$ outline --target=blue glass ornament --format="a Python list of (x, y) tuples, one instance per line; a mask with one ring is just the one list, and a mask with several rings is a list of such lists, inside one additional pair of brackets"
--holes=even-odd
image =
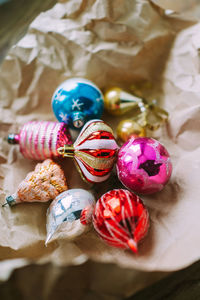
[(67, 123), (70, 128), (77, 129), (81, 128), (86, 122), (92, 119), (97, 119), (101, 118), (103, 111), (104, 102), (102, 93), (95, 84), (88, 80), (80, 78), (72, 78), (63, 82), (56, 90), (52, 98), (52, 105), (53, 111), (58, 121)]

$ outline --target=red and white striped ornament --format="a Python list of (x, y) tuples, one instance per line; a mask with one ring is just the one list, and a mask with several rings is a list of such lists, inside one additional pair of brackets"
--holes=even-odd
[(147, 210), (139, 197), (135, 194), (127, 190), (121, 189), (116, 189), (118, 190), (113, 190), (106, 193), (97, 201), (93, 214), (93, 224), (95, 229), (100, 237), (107, 243), (112, 246), (120, 248), (126, 248), (130, 249), (134, 252), (138, 251), (138, 244), (144, 237), (147, 234), (149, 226), (149, 215)]
[(65, 146), (57, 150), (64, 157), (73, 157), (75, 161), (77, 167), (83, 179), (89, 182), (96, 183), (103, 182), (110, 176), (112, 168), (116, 160), (117, 153), (119, 148), (115, 140), (112, 129), (105, 123), (101, 120), (93, 120), (86, 123), (79, 135), (73, 146)]
[(66, 124), (62, 123), (43, 121), (34, 121), (25, 123), (21, 129), (19, 134), (10, 134), (8, 137), (8, 142), (11, 144), (19, 144), (20, 150), (24, 157), (35, 160), (43, 160), (47, 158), (50, 158), (59, 156), (57, 149), (67, 144), (68, 145), (72, 144), (71, 137)]

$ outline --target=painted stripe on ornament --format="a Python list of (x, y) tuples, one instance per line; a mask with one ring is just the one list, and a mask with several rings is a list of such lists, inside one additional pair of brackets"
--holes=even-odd
[(87, 150), (83, 149), (82, 148), (81, 153), (84, 153), (89, 154), (89, 155), (94, 157), (95, 158), (110, 158), (115, 156), (116, 154), (116, 150), (114, 149), (115, 150), (107, 149), (89, 149)]
[[(129, 207), (131, 214), (131, 216), (135, 216), (136, 212), (134, 212), (133, 206), (134, 200), (134, 196), (131, 195), (130, 197), (130, 194), (127, 192), (129, 191), (124, 191), (124, 192), (126, 196)], [(128, 213), (127, 212), (127, 216), (126, 216), (129, 222), (129, 223), (131, 226), (132, 231), (134, 231), (136, 226), (135, 222), (132, 222), (130, 217)], [(137, 202), (139, 198), (136, 194), (136, 200)]]
[(85, 178), (92, 182), (100, 182), (105, 181), (108, 177), (109, 179), (110, 174), (103, 176), (100, 177), (92, 175), (93, 174), (90, 174), (80, 160), (76, 159), (76, 156), (75, 159), (80, 169), (80, 170)]
[(45, 139), (44, 146), (44, 152), (45, 156), (49, 158), (50, 156), (51, 158), (51, 153), (50, 149), (51, 150), (49, 146), (49, 141), (51, 137), (51, 134), (54, 124), (55, 123), (49, 122), (47, 127)]
[(29, 122), (24, 126), (23, 131), (23, 138), (24, 152), (24, 156), (27, 158), (32, 158), (29, 156), (29, 152), (27, 150), (27, 135), (28, 129), (31, 123), (32, 125), (32, 122), (31, 122)]
[(83, 141), (94, 132), (99, 131), (105, 131), (110, 133), (113, 134), (113, 132), (111, 128), (102, 121), (97, 123), (94, 122), (89, 125), (89, 127), (87, 126), (84, 130), (78, 137), (74, 144), (75, 147), (81, 144), (82, 144)]
[(45, 158), (46, 159), (47, 158), (45, 154), (45, 148), (46, 134), (48, 129), (49, 123), (50, 122), (46, 122), (46, 125), (44, 130), (44, 134), (42, 140), (42, 151)]
[(108, 140), (104, 139), (102, 140), (93, 140), (84, 142), (84, 144), (75, 147), (76, 150), (87, 149), (109, 149), (114, 150), (119, 148), (114, 139), (112, 140)]
[(80, 159), (78, 160), (83, 163), (83, 164), (91, 175), (101, 177), (111, 172), (112, 168), (102, 169), (96, 169), (87, 164), (84, 160)]
[(35, 122), (31, 125), (30, 125), (32, 133), (32, 135), (30, 143), (31, 155), (32, 153), (33, 158), (38, 160), (39, 158), (40, 160), (40, 155), (39, 157), (35, 147), (35, 144), (37, 144), (37, 140), (36, 142), (35, 137), (38, 131), (39, 126), (38, 122)]
[[(107, 240), (107, 242), (116, 246), (120, 244), (120, 245), (124, 247), (124, 244), (116, 238), (116, 239), (111, 236), (106, 235), (98, 228), (96, 223), (94, 222), (93, 221), (93, 225), (95, 229), (99, 235), (102, 239), (103, 240)], [(127, 248), (127, 245), (126, 246)]]
[(76, 157), (80, 159), (85, 161), (87, 164), (96, 169), (112, 168), (112, 167), (114, 163), (116, 158), (115, 157), (105, 158), (100, 158), (96, 157), (94, 160), (94, 157), (86, 153), (80, 151), (76, 151), (75, 154)]
[(20, 140), (19, 138), (20, 142), (20, 151), (21, 151), (24, 156), (25, 154), (25, 149), (24, 151), (25, 146), (24, 148), (25, 138), (25, 132), (26, 124), (25, 124), (20, 131)]
[[(129, 192), (128, 191), (124, 191), (124, 193), (128, 201), (129, 206), (131, 213), (132, 216), (134, 216), (133, 206), (132, 203)], [(137, 197), (138, 199), (138, 196)]]
[[(115, 241), (118, 239), (114, 237), (116, 236), (113, 237), (113, 235), (110, 236), (103, 233), (99, 228), (95, 219), (95, 217), (93, 217), (93, 225), (95, 229), (100, 236), (101, 237), (105, 239), (110, 242), (117, 244), (120, 242), (120, 244), (124, 245), (122, 244), (124, 243), (120, 241), (122, 240)], [(99, 206), (99, 201), (101, 201), (102, 198), (99, 199), (101, 200), (97, 201), (96, 206), (95, 212), (101, 213), (101, 216), (104, 220), (103, 214), (102, 216), (102, 212)]]
[[(111, 215), (110, 218), (113, 220), (114, 224), (115, 222), (119, 229), (120, 228), (123, 232), (124, 230), (125, 234), (129, 234), (128, 233), (125, 228), (118, 223), (117, 223), (115, 218)], [(105, 195), (103, 195), (101, 199), (102, 204), (104, 208), (105, 209), (106, 209), (106, 205), (104, 199)]]
[[(53, 149), (54, 148), (56, 147), (52, 145), (54, 144), (52, 143), (53, 141), (53, 136), (55, 131), (56, 123), (57, 122), (53, 122), (52, 121), (53, 125), (50, 135), (49, 142), (48, 148), (49, 146), (50, 152), (50, 156), (51, 158), (54, 154), (55, 156)], [(56, 154), (57, 156), (57, 152), (56, 150)]]
[(43, 151), (43, 142), (45, 135), (45, 128), (47, 124), (45, 123), (47, 122), (42, 122), (41, 127), (39, 132), (38, 141), (38, 150), (40, 154), (40, 158), (42, 159), (46, 159), (45, 158)]
[[(126, 223), (125, 220), (126, 218), (127, 220), (125, 212), (125, 208), (123, 205), (121, 208), (121, 213), (123, 226), (126, 230), (127, 231), (129, 236), (130, 236), (130, 233), (127, 225), (127, 221)], [(130, 221), (129, 223), (131, 224)]]
[[(104, 220), (104, 223), (111, 236), (120, 243), (124, 245), (125, 246), (127, 246), (125, 242), (121, 240), (116, 236), (114, 232), (115, 232), (119, 235), (124, 238), (124, 235), (109, 223), (108, 221)], [(117, 224), (116, 220), (115, 223)]]
[(57, 123), (55, 129), (54, 133), (53, 133), (52, 148), (52, 149), (54, 156), (58, 156), (57, 147), (57, 143), (58, 133), (60, 129), (60, 123)]
[(27, 128), (26, 129), (26, 143), (25, 148), (26, 146), (26, 152), (28, 153), (29, 157), (29, 158), (33, 158), (32, 156), (31, 149), (31, 145), (32, 129), (33, 125), (34, 127), (35, 122), (30, 122), (32, 123), (29, 123)]
[(83, 127), (80, 132), (79, 135), (80, 138), (81, 136), (87, 127), (89, 127), (91, 123), (99, 122), (103, 122), (103, 121), (98, 119), (95, 119), (88, 121)]
[(35, 150), (36, 155), (37, 153), (37, 158), (38, 160), (42, 160), (42, 158), (40, 152), (38, 148), (39, 133), (41, 129), (42, 123), (43, 122), (39, 122), (37, 125), (36, 129), (34, 131), (33, 146)]
[(31, 132), (29, 140), (29, 150), (33, 159), (38, 159), (38, 158), (37, 154), (34, 148), (34, 140), (35, 132), (37, 131), (38, 125), (37, 127), (37, 122), (33, 122), (31, 126), (30, 124), (29, 130), (27, 130)]
[(114, 139), (114, 138), (113, 134), (107, 131), (101, 130), (97, 130), (99, 131), (95, 131), (88, 135), (86, 137), (80, 144), (79, 142), (79, 145), (83, 144), (85, 141), (90, 140), (105, 140)]

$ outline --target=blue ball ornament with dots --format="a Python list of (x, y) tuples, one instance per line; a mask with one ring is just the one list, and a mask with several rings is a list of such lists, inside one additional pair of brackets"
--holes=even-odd
[(103, 96), (101, 92), (95, 84), (88, 80), (80, 78), (72, 78), (63, 82), (56, 90), (52, 98), (52, 108), (55, 115), (58, 121), (67, 123), (71, 129), (79, 129), (88, 121), (92, 119), (100, 119), (103, 112), (104, 105)]

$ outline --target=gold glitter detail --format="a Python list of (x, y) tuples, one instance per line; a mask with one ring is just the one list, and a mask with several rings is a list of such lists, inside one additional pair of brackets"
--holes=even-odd
[(111, 128), (109, 126), (103, 122), (96, 122), (89, 124), (89, 125), (81, 135), (80, 137), (80, 134), (74, 144), (75, 149), (82, 141), (83, 141), (94, 132), (99, 131), (105, 131), (110, 133), (113, 134), (113, 132)]
[(100, 158), (94, 157), (89, 154), (85, 153), (81, 151), (76, 151), (75, 154), (76, 157), (79, 158), (80, 158), (90, 166), (95, 169), (104, 169), (111, 168), (113, 165), (116, 159), (116, 154), (114, 157), (106, 158)]
[(75, 165), (77, 169), (77, 170), (79, 173), (83, 181), (88, 184), (91, 184), (86, 178), (83, 174), (81, 170), (79, 165), (75, 159), (74, 160)]
[(56, 180), (50, 180), (50, 184), (54, 186), (59, 193), (60, 193), (66, 190), (66, 186), (59, 185)]

